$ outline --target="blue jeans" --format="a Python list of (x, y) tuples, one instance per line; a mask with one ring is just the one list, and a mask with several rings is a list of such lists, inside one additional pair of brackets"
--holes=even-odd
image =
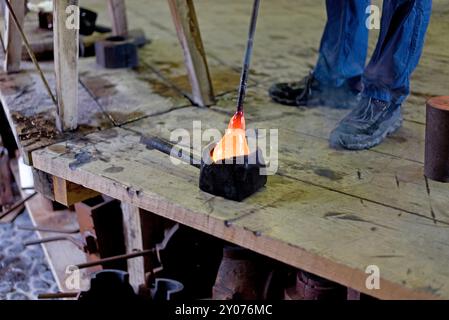
[(410, 92), (410, 77), (418, 64), (422, 51), (426, 32), (430, 19), (432, 7), (432, 0), (384, 0), (380, 34), (377, 45), (370, 62), (365, 66), (367, 55), (369, 30), (365, 24), (370, 15), (366, 12), (371, 0), (326, 0), (328, 19), (321, 42), (319, 58), (313, 74), (323, 86), (339, 87), (346, 84), (362, 83), (362, 95), (399, 104), (403, 102)]

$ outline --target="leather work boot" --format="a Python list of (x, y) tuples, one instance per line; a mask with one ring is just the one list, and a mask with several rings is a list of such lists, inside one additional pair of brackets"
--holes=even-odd
[(330, 145), (335, 148), (343, 148), (351, 150), (357, 150), (368, 149), (381, 143), (388, 135), (393, 133), (401, 127), (402, 123), (401, 105), (370, 98), (363, 98), (357, 107), (348, 114), (338, 125), (333, 131), (330, 136)]
[(308, 107), (319, 106), (325, 106), (340, 109), (349, 109), (358, 105), (359, 98), (358, 97), (359, 91), (353, 88), (347, 83), (340, 87), (322, 86), (312, 73), (301, 81), (288, 83), (277, 83), (271, 86), (269, 90), (269, 94), (273, 101), (282, 104), (292, 106), (304, 106)]

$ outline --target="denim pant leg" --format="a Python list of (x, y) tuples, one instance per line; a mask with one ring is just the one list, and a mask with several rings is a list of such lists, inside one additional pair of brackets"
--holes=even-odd
[(409, 94), (410, 90), (410, 76), (418, 64), (423, 48), (426, 31), (430, 20), (432, 5), (432, 0), (385, 0), (384, 3), (380, 34), (377, 46), (370, 62), (365, 70), (363, 77), (363, 95), (369, 97), (401, 104)]
[(321, 42), (318, 61), (313, 73), (320, 83), (327, 86), (338, 87), (342, 86), (347, 80), (356, 78), (359, 79), (363, 73), (366, 61), (368, 42), (368, 30), (366, 26), (366, 20), (369, 16), (366, 13), (367, 8), (370, 4), (370, 0), (326, 0), (326, 6), (328, 19)]

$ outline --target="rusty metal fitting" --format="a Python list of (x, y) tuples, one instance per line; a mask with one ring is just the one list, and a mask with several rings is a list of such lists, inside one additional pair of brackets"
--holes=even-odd
[(105, 68), (132, 68), (137, 67), (138, 63), (138, 59), (137, 46), (134, 39), (117, 36), (113, 36), (100, 41), (96, 42), (95, 46), (96, 58), (97, 64)]
[(333, 282), (304, 271), (298, 271), (296, 277), (296, 285), (285, 290), (285, 300), (346, 300), (347, 296), (347, 288)]
[(441, 182), (449, 182), (449, 143), (448, 139), (449, 131), (449, 96), (445, 96), (441, 97), (436, 97), (428, 100), (426, 110), (426, 129), (425, 152), (425, 176), (430, 179)]
[(223, 251), (223, 258), (220, 266), (215, 284), (213, 288), (213, 294), (212, 299), (217, 300), (260, 300), (266, 298), (266, 285), (271, 273), (271, 266), (264, 261), (262, 256), (241, 247), (230, 246), (226, 246)]
[[(75, 204), (75, 210), (77, 214), (81, 234), (86, 245), (86, 250), (88, 261), (93, 261), (118, 255), (125, 253), (121, 207), (119, 201), (114, 199), (100, 196)], [(106, 264), (104, 268), (113, 269), (126, 270), (126, 262), (122, 261)]]

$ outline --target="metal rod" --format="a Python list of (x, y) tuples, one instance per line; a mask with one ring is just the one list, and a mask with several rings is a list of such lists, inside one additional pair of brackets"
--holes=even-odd
[(154, 149), (159, 151), (170, 156), (173, 156), (180, 160), (197, 168), (201, 168), (201, 161), (197, 159), (191, 153), (186, 155), (187, 150), (183, 149), (179, 149), (179, 150), (176, 154), (172, 154), (173, 150), (176, 146), (174, 144), (158, 137), (152, 136), (141, 136), (141, 143), (145, 144), (148, 149)]
[(4, 218), (6, 216), (18, 208), (26, 202), (38, 194), (36, 192), (19, 201), (13, 205), (5, 212), (0, 215), (0, 219)]
[(115, 256), (113, 257), (105, 258), (100, 260), (79, 264), (75, 266), (79, 269), (83, 269), (88, 268), (94, 266), (101, 265), (106, 263), (119, 261), (124, 260), (126, 260), (138, 257), (150, 254), (155, 252), (155, 249), (151, 249), (147, 250), (139, 251), (133, 253)]
[(38, 231), (42, 232), (53, 233), (70, 234), (79, 233), (80, 230), (78, 229), (58, 229), (47, 227), (42, 227), (40, 226), (36, 227), (32, 226), (28, 226), (24, 225), (25, 226), (20, 226), (16, 227), (20, 230), (33, 231)]
[(15, 24), (20, 33), (28, 53), (40, 76), (43, 82), (47, 92), (51, 98), (57, 109), (57, 113), (59, 114), (59, 110), (57, 100), (55, 96), (53, 94), (50, 87), (48, 82), (35, 56), (27, 39), (23, 29), (18, 20), (16, 15), (12, 8), (10, 2), (9, 4), (9, 0), (4, 0), (4, 1)]
[(260, 0), (254, 0), (254, 3), (252, 13), (250, 26), (248, 38), (245, 55), (243, 63), (243, 67), (241, 77), (239, 90), (237, 104), (237, 111), (242, 113), (243, 109), (243, 104), (246, 94), (247, 84), (253, 49), (254, 40), (256, 29), (258, 13), (259, 12)]
[(58, 293), (43, 293), (38, 295), (38, 299), (52, 299), (71, 298), (77, 298), (79, 294), (79, 292), (60, 292)]
[(82, 242), (77, 240), (73, 237), (66, 235), (62, 235), (60, 236), (56, 236), (34, 240), (23, 242), (24, 246), (36, 245), (46, 243), (58, 241), (69, 241), (74, 244), (77, 248), (83, 251), (84, 251), (84, 246)]

